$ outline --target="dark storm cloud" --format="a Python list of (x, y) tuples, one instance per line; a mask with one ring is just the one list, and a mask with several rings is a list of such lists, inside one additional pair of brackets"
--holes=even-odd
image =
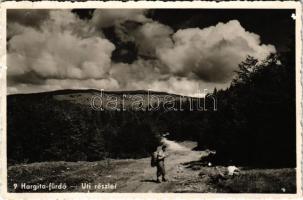
[(39, 30), (41, 25), (49, 18), (49, 10), (42, 10), (44, 9), (38, 10), (34, 10), (30, 9), (26, 10), (26, 9), (21, 11), (21, 13), (19, 9), (8, 9), (7, 12), (7, 21), (9, 22), (7, 25), (7, 39), (9, 40), (15, 35), (22, 33), (24, 29), (24, 27), (31, 27), (36, 29)]
[(8, 83), (11, 84), (17, 83), (22, 84), (32, 84), (39, 85), (44, 84), (45, 80), (46, 79), (44, 79), (34, 72), (32, 71), (28, 72), (26, 72), (26, 73), (19, 76), (8, 76)]
[(73, 9), (72, 12), (78, 15), (80, 19), (86, 20), (90, 20), (92, 17), (95, 9)]
[[(138, 54), (138, 49), (134, 41), (125, 41), (124, 38), (121, 38), (121, 35), (125, 33), (122, 32), (129, 29), (123, 28), (124, 25), (120, 25), (118, 26), (114, 26), (106, 28), (103, 28), (102, 30), (106, 38), (108, 38), (116, 47), (112, 54), (112, 60), (115, 62), (120, 62), (131, 63), (137, 60)], [(128, 24), (128, 28), (133, 23), (132, 27), (142, 25), (135, 22), (125, 22), (122, 24)]]
[[(138, 10), (73, 10), (51, 10), (45, 18), (35, 25), (17, 21), (18, 17), (8, 18), (8, 33), (13, 27), (19, 31), (17, 35), (13, 33), (8, 43), (8, 76), (9, 92), (13, 93), (72, 88), (93, 88), (111, 90), (127, 90), (148, 89), (164, 91), (188, 95), (192, 95), (200, 87), (211, 90), (215, 87), (220, 88), (228, 87), (240, 62), (250, 55), (262, 60), (271, 53), (275, 53), (276, 49), (272, 44), (262, 44), (262, 37), (256, 32), (246, 29), (239, 20), (229, 20), (203, 26), (194, 25), (200, 20), (201, 25), (206, 22), (196, 16), (197, 12), (189, 10), (184, 16), (170, 15), (171, 12), (180, 12), (175, 10), (168, 12), (166, 17), (161, 16), (157, 11)], [(22, 16), (23, 9), (19, 13), (14, 16)], [(27, 16), (38, 16), (38, 14), (32, 13)], [(18, 24), (17, 29), (12, 25)], [(174, 24), (170, 22), (175, 18)]]
[(42, 23), (49, 18), (49, 10), (45, 10), (41, 9), (37, 10), (22, 10), (20, 13), (20, 10), (12, 9), (8, 9), (7, 12), (7, 19), (9, 22), (10, 23), (17, 23), (26, 26), (30, 26), (32, 27), (39, 28), (41, 24)]

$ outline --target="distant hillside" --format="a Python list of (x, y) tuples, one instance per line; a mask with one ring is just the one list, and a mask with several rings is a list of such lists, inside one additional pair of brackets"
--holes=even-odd
[[(159, 131), (157, 127), (154, 114), (149, 112), (138, 112), (128, 109), (123, 112), (112, 112), (108, 110), (104, 112), (92, 109), (90, 103), (90, 99), (100, 92), (93, 90), (65, 90), (41, 93), (8, 95), (7, 100), (7, 111), (8, 115), (7, 119), (8, 131), (7, 137), (8, 149), (8, 160), (9, 164), (47, 161), (56, 161), (60, 160), (67, 161), (88, 161), (101, 160), (107, 158), (138, 158), (151, 155), (150, 154), (159, 144)], [(121, 96), (122, 92), (107, 92), (106, 95)], [(141, 96), (142, 91), (127, 92), (129, 96), (140, 94)], [(161, 96), (165, 93), (152, 93)]]
[(62, 90), (47, 92), (38, 93), (22, 94), (18, 94), (8, 95), (8, 101), (15, 99), (29, 100), (30, 99), (42, 100), (46, 98), (50, 98), (56, 101), (60, 101), (69, 102), (75, 104), (85, 105), (92, 106), (92, 102), (94, 104), (94, 108), (102, 108), (106, 110), (115, 110), (115, 108), (137, 110), (141, 108), (146, 109), (149, 105), (154, 107), (165, 102), (171, 101), (178, 102), (183, 101), (181, 102), (189, 101), (190, 97), (167, 93), (165, 92), (148, 91), (144, 90), (126, 91), (102, 91), (91, 89), (87, 90)]

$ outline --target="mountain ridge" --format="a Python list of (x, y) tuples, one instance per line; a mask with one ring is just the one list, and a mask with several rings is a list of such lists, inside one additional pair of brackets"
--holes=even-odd
[[(93, 89), (63, 89), (61, 90), (56, 90), (40, 92), (26, 93), (7, 94), (7, 96), (23, 96), (30, 95), (48, 95), (46, 94), (53, 95), (71, 94), (78, 93), (100, 93), (101, 91), (101, 90)], [(191, 97), (189, 96), (178, 94), (161, 91), (145, 90), (144, 90), (102, 90), (104, 94), (146, 94), (149, 92), (150, 94), (167, 95), (173, 95), (178, 96)]]
[(197, 101), (198, 98), (165, 92), (160, 91), (142, 90), (111, 91), (106, 91), (102, 90), (88, 89), (67, 89), (63, 90), (59, 90), (43, 92), (34, 93), (18, 94), (13, 94), (7, 95), (8, 101), (13, 101), (17, 102), (21, 100), (26, 101), (30, 103), (41, 103), (46, 102), (50, 100), (54, 100), (56, 102), (67, 102), (73, 104), (88, 106), (92, 107), (93, 109), (100, 108), (107, 110), (117, 110), (119, 108), (123, 109), (138, 110), (144, 110), (148, 108), (156, 106), (158, 109), (158, 106), (165, 104), (169, 107), (174, 107), (180, 108), (180, 104), (182, 104), (182, 102)]

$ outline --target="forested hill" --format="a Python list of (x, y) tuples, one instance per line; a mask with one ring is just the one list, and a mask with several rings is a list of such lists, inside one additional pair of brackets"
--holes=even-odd
[[(92, 96), (100, 93), (100, 91), (94, 90), (64, 90), (59, 91), (29, 94), (22, 94), (10, 95), (7, 97), (8, 127), (8, 163), (14, 163), (65, 160), (69, 161), (88, 160), (86, 161), (98, 160), (108, 158), (126, 158), (131, 157), (136, 158), (149, 155), (159, 144), (159, 134), (154, 131), (151, 122), (152, 116), (147, 116), (140, 112), (128, 110), (123, 112), (105, 111), (96, 110), (92, 109), (90, 102)], [(112, 92), (111, 95), (120, 95), (120, 92)], [(128, 94), (138, 94), (138, 92), (128, 92)], [(144, 115), (145, 120), (139, 116)]]
[(292, 166), (296, 166), (296, 116), (295, 73), (294, 54), (289, 54), (279, 57), (273, 55), (266, 60), (262, 62), (250, 57), (244, 62), (240, 64), (237, 76), (227, 90), (217, 92), (216, 95), (218, 99), (218, 112), (210, 114), (205, 118), (207, 125), (201, 132), (199, 136), (199, 144), (201, 148), (208, 147), (216, 149), (220, 152), (218, 160), (226, 160), (223, 158), (228, 158), (227, 162), (249, 164), (254, 164), (261, 167)]
[[(32, 162), (64, 160), (69, 161), (87, 160), (90, 161), (108, 158), (138, 158), (150, 155), (160, 143), (160, 133), (164, 133), (168, 130), (166, 122), (166, 115), (161, 116), (165, 111), (165, 101), (175, 101), (175, 108), (189, 109), (189, 97), (185, 97), (178, 95), (163, 92), (145, 91), (104, 91), (102, 96), (103, 106), (101, 111), (100, 99), (96, 99), (97, 109), (94, 109), (91, 102), (94, 97), (100, 97), (100, 91), (96, 90), (61, 90), (59, 91), (45, 92), (41, 93), (8, 95), (7, 99), (8, 123), (8, 163)], [(148, 112), (148, 106), (156, 107), (158, 104), (159, 108)], [(108, 105), (107, 99), (117, 100)], [(171, 103), (166, 105), (171, 108)], [(124, 110), (120, 109), (125, 106)]]
[[(166, 102), (173, 101), (177, 103), (188, 101), (191, 99), (191, 97), (168, 93), (166, 92), (149, 91), (145, 90), (123, 91), (107, 91), (90, 89), (84, 90), (85, 89), (80, 89), (76, 90), (62, 90), (46, 92), (39, 93), (21, 94), (9, 95), (8, 98), (9, 101), (20, 101), (21, 99), (25, 101), (30, 100), (40, 100), (40, 103), (47, 103), (45, 101), (51, 99), (57, 101), (62, 101), (80, 105), (89, 106), (93, 109), (98, 110), (102, 109), (107, 110), (117, 110), (121, 109), (130, 110), (145, 110), (148, 106), (152, 108), (157, 106), (157, 104), (162, 104), (162, 108), (165, 101)], [(197, 98), (192, 98), (194, 100)]]

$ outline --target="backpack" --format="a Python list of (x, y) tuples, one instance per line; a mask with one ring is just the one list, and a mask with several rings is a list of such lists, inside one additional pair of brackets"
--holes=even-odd
[(156, 151), (152, 153), (151, 156), (151, 167), (155, 167), (157, 162), (157, 155), (158, 155), (157, 151)]

